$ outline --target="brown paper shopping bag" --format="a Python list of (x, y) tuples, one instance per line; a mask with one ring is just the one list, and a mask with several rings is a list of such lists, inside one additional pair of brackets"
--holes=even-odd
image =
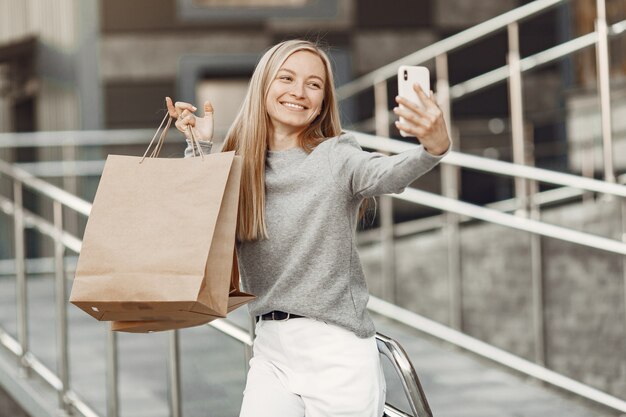
[(109, 155), (100, 181), (86, 228), (71, 295), (70, 301), (98, 320), (159, 320), (176, 316), (176, 319), (195, 320), (226, 316), (228, 309), (242, 161), (233, 152), (219, 153), (193, 158), (157, 158), (171, 120), (167, 124), (150, 158)]
[[(192, 327), (206, 324), (211, 321), (218, 318), (210, 316), (203, 318), (188, 318), (177, 316), (174, 314), (168, 314), (167, 317), (162, 317), (153, 321), (112, 321), (111, 330), (116, 331), (139, 333), (144, 333), (178, 329)], [(233, 264), (227, 311), (230, 312), (255, 298), (255, 297), (239, 290), (239, 274), (236, 253), (233, 259)]]

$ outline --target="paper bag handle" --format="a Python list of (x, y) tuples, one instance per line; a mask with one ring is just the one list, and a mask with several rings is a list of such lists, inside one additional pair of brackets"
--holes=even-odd
[[(162, 146), (172, 122), (172, 118), (167, 112), (163, 119), (148, 146), (144, 154), (139, 163), (142, 163), (153, 144), (155, 139), (163, 126), (163, 129), (155, 147), (150, 155), (150, 158), (157, 158), (161, 150)], [(191, 126), (188, 127), (190, 132), (191, 140), (192, 152), (195, 158), (195, 148), (197, 147), (201, 157), (204, 159), (204, 153), (195, 135)], [(163, 125), (166, 121), (167, 119), (167, 123), (164, 128)]]

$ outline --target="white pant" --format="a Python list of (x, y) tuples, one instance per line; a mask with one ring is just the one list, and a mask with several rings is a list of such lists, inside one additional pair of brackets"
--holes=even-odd
[(338, 326), (307, 318), (297, 318), (284, 321), (262, 320), (257, 323), (253, 358), (251, 359), (240, 417), (340, 417), (382, 417), (385, 400), (386, 385), (375, 338), (360, 339), (352, 332)]

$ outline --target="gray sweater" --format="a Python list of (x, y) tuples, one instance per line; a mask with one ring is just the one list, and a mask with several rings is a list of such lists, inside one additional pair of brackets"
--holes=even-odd
[[(358, 220), (358, 208), (364, 198), (390, 193), (399, 193), (414, 180), (434, 167), (442, 157), (429, 154), (422, 146), (393, 156), (363, 151), (351, 134), (343, 134), (323, 142), (309, 154), (300, 148), (267, 152), (265, 179), (266, 185), (266, 223), (269, 235), (267, 240), (238, 243), (238, 256), (243, 290), (256, 295), (257, 299), (248, 304), (251, 316), (278, 310), (313, 318), (338, 325), (351, 331), (361, 338), (375, 335), (375, 328), (366, 308), (369, 296), (356, 245), (355, 233)], [(203, 144), (204, 153), (210, 153), (210, 143)], [(191, 147), (187, 146), (185, 157), (192, 156)]]

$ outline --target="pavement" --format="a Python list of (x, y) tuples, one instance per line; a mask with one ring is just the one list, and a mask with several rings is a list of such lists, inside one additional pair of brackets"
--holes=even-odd
[[(407, 352), (418, 374), (435, 417), (543, 417), (552, 416), (583, 417), (614, 417), (620, 415), (560, 391), (430, 337), (387, 318), (372, 315), (379, 332), (398, 341)], [(244, 346), (209, 326), (180, 330), (181, 368), (183, 417), (237, 417), (245, 382)], [(120, 417), (169, 417), (167, 367), (168, 333), (136, 334), (118, 333)], [(106, 416), (105, 361), (105, 343), (108, 324), (95, 320), (74, 306), (68, 305), (71, 379), (72, 389), (101, 416)], [(31, 350), (51, 370), (56, 371), (56, 355), (54, 282), (51, 276), (38, 275), (28, 278), (28, 293), (29, 334)], [(15, 338), (16, 331), (15, 279), (0, 276), (0, 327)], [(383, 361), (388, 388), (387, 402), (409, 412), (399, 380), (389, 363)], [(230, 314), (228, 319), (241, 326), (250, 326), (247, 308), (243, 307)], [(0, 354), (7, 356), (7, 351), (0, 345)]]

